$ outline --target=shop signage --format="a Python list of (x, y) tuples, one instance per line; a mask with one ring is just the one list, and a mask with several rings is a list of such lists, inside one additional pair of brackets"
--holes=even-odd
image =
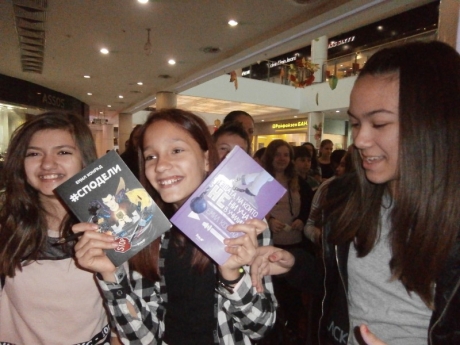
[(292, 57), (288, 57), (285, 59), (281, 59), (275, 62), (271, 62), (269, 65), (269, 68), (272, 68), (278, 66), (282, 64), (287, 64), (287, 63), (295, 61), (297, 58), (297, 53), (296, 55)]
[(48, 94), (44, 93), (43, 94), (42, 101), (44, 105), (49, 105), (60, 108), (64, 109), (65, 107), (65, 99), (63, 98)]
[(350, 36), (352, 37), (348, 37), (348, 38), (336, 41), (331, 41), (328, 46), (328, 49), (332, 48), (352, 42), (355, 40), (355, 36)]
[(308, 121), (306, 120), (302, 120), (304, 121), (300, 121), (289, 123), (276, 123), (272, 124), (272, 129), (285, 129), (296, 128), (307, 127), (308, 125)]

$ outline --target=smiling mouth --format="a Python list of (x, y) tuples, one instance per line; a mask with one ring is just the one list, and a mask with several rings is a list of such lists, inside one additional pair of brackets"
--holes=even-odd
[(60, 178), (64, 176), (63, 174), (50, 174), (46, 175), (40, 175), (39, 178), (43, 180), (51, 180)]
[(381, 156), (374, 156), (372, 157), (365, 157), (363, 158), (366, 162), (371, 164), (372, 163), (380, 160), (384, 158)]
[(161, 186), (168, 186), (176, 183), (181, 181), (184, 178), (169, 178), (171, 179), (166, 179), (158, 181), (158, 184)]

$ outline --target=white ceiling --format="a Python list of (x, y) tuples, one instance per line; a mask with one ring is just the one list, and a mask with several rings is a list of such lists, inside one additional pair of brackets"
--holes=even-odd
[[(90, 114), (97, 115), (102, 110), (107, 118), (115, 117), (120, 112), (135, 112), (153, 104), (156, 93), (160, 91), (172, 91), (177, 93), (239, 68), (306, 46), (313, 39), (322, 35), (334, 36), (431, 1), (429, 0), (400, 0), (396, 1), (380, 0), (151, 0), (146, 4), (141, 4), (136, 0), (13, 0), (27, 4), (47, 2), (45, 29), (46, 38), (43, 70), (41, 74), (22, 71), (12, 0), (2, 0), (0, 4), (0, 73), (35, 83), (72, 96), (90, 105)], [(210, 112), (209, 107), (213, 106), (215, 112), (225, 114), (232, 105), (206, 100), (208, 107), (203, 111), (203, 99), (195, 100), (187, 106), (190, 111)], [(244, 104), (249, 113), (260, 116), (282, 110)], [(151, 29), (150, 38), (153, 48), (151, 55), (145, 55), (144, 46), (147, 40), (147, 28)], [(218, 53), (204, 53), (206, 47), (220, 48)], [(232, 28), (226, 23), (231, 19), (237, 20), (240, 24)], [(104, 46), (111, 52), (103, 56), (99, 51)], [(186, 104), (193, 100), (181, 97), (179, 104)], [(172, 67), (167, 61), (172, 58), (178, 62)], [(90, 75), (91, 79), (84, 79), (83, 75)], [(165, 74), (171, 78), (162, 78)]]

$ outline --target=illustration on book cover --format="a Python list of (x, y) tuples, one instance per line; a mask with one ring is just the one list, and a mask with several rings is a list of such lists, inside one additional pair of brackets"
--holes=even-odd
[(242, 234), (227, 231), (228, 226), (239, 223), (243, 223), (249, 219), (255, 218), (262, 219), (287, 191), (275, 179), (239, 147), (235, 147), (212, 173), (175, 214), (170, 220), (174, 224), (219, 264), (223, 264), (231, 255), (225, 252), (223, 242), (225, 238), (236, 237)]

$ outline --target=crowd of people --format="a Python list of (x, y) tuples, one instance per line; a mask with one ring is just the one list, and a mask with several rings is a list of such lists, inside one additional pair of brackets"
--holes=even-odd
[[(294, 147), (279, 138), (253, 153), (254, 120), (244, 111), (229, 112), (220, 128), (211, 134), (202, 118), (182, 109), (167, 109), (153, 112), (142, 126), (135, 127), (122, 157), (169, 219), (236, 145), (244, 149), (287, 191), (265, 217), (233, 225), (228, 230), (242, 235), (224, 240), (230, 259), (218, 266), (175, 226), (124, 264), (116, 268), (104, 252), (117, 246), (112, 235), (99, 232), (96, 224), (78, 222), (52, 191), (97, 158), (90, 130), (81, 117), (60, 113), (47, 113), (33, 117), (18, 128), (12, 136), (0, 183), (0, 343), (5, 344), (230, 344), (303, 344), (434, 345), (460, 343), (460, 329), (457, 312), (460, 305), (460, 209), (456, 195), (460, 180), (451, 163), (460, 161), (460, 56), (453, 48), (439, 42), (405, 44), (379, 51), (369, 59), (357, 79), (350, 95), (349, 118), (354, 143), (346, 150), (333, 150), (333, 142), (324, 139), (317, 150), (310, 142)], [(59, 243), (73, 232), (82, 234), (76, 241)]]

